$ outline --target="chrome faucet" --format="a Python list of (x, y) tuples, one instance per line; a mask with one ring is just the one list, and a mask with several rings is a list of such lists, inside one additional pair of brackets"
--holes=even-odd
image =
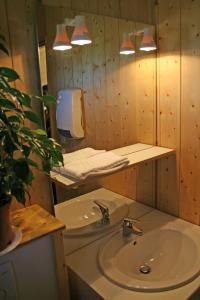
[(139, 223), (139, 221), (134, 219), (129, 218), (125, 218), (123, 221), (122, 227), (123, 229), (123, 236), (126, 237), (130, 236), (131, 234), (135, 234), (140, 236), (143, 235), (143, 230), (136, 226), (136, 223)]
[(103, 203), (98, 200), (94, 200), (93, 202), (98, 206), (100, 210), (102, 215), (101, 224), (106, 225), (104, 224), (109, 224), (110, 222), (110, 218), (108, 206), (107, 208)]

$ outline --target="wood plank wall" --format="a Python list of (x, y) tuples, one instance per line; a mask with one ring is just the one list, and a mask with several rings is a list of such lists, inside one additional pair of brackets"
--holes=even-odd
[(64, 8), (77, 11), (81, 11), (86, 13), (97, 14), (104, 16), (108, 16), (141, 22), (148, 23), (154, 23), (154, 0), (124, 0), (56, 0), (58, 1), (52, 0), (42, 0), (42, 4), (45, 6), (62, 7), (66, 7)]
[(200, 21), (199, 17), (200, 5), (200, 0), (172, 0), (168, 1), (160, 0), (155, 8), (157, 12), (157, 25), (159, 49), (158, 54), (158, 137), (159, 144), (163, 146), (176, 148), (177, 152), (177, 161), (176, 168), (174, 158), (166, 159), (160, 163), (158, 175), (159, 180), (158, 193), (159, 197), (158, 208), (169, 213), (177, 215), (182, 218), (196, 224), (200, 224), (200, 186), (199, 182), (200, 174), (200, 89), (199, 81), (200, 73)]
[[(151, 115), (155, 108), (155, 86), (148, 89), (150, 85), (144, 86), (144, 77), (147, 69), (153, 68), (151, 60), (140, 60), (136, 57), (135, 66), (137, 70), (137, 76), (143, 84), (143, 88), (133, 92), (133, 97), (141, 97), (141, 101), (137, 102), (133, 111), (127, 109), (126, 105), (122, 106), (122, 116), (129, 114), (128, 118), (121, 117), (121, 135), (130, 142), (139, 140), (148, 143), (155, 143), (155, 122), (157, 122), (158, 141), (159, 145), (177, 148), (177, 161), (176, 166), (174, 158), (166, 159), (158, 164), (158, 208), (165, 211), (197, 224), (200, 224), (200, 186), (197, 181), (200, 176), (200, 158), (199, 154), (200, 144), (199, 104), (200, 90), (198, 79), (200, 67), (200, 26), (198, 14), (200, 7), (200, 0), (173, 0), (167, 1), (163, 0), (157, 1), (158, 5), (153, 8), (153, 0), (132, 1), (126, 0), (81, 0), (61, 0), (57, 1), (51, 0), (42, 0), (45, 5), (60, 6), (57, 16), (51, 12), (48, 30), (53, 40), (55, 31), (55, 23), (64, 17), (65, 13), (69, 13), (69, 9), (89, 13), (150, 23), (154, 20), (153, 9), (156, 13), (158, 40), (159, 46), (157, 64), (157, 97), (158, 115), (157, 121)], [(33, 14), (35, 1), (1, 0), (0, 5), (0, 28), (6, 37), (12, 54), (9, 58), (5, 56), (0, 55), (0, 64), (9, 67), (14, 67), (20, 74), (23, 80), (16, 85), (29, 93), (38, 94), (38, 85), (35, 64), (35, 38)], [(56, 80), (52, 81), (51, 91), (56, 91), (62, 81), (72, 82), (79, 86), (84, 83), (88, 88), (89, 94), (93, 79), (84, 74), (81, 78), (75, 75), (82, 71), (81, 67), (83, 60), (86, 64), (89, 58), (88, 53), (81, 54), (79, 48), (75, 48), (76, 56), (71, 62), (70, 56), (63, 54), (65, 73), (60, 66), (60, 58), (53, 58), (50, 49), (48, 55), (51, 63), (57, 70)], [(137, 184), (137, 193), (134, 185), (136, 174), (136, 170), (130, 170), (131, 174), (120, 174), (114, 179), (114, 185), (121, 185), (121, 194), (126, 189), (128, 195), (137, 195), (138, 199), (150, 204), (152, 200), (154, 166), (148, 164), (137, 170), (137, 177), (142, 172), (142, 184)], [(93, 70), (95, 81), (94, 89), (97, 96), (101, 99), (95, 109), (90, 112), (90, 117), (99, 111), (106, 116), (110, 113), (104, 110), (106, 88), (100, 88), (106, 84), (103, 80), (107, 67), (102, 64), (102, 56), (105, 50), (97, 48), (103, 37), (99, 33), (99, 37), (95, 44), (97, 53), (100, 52), (100, 66), (98, 70)], [(50, 204), (47, 180), (38, 176), (33, 189), (32, 202), (38, 202), (47, 208)], [(127, 89), (123, 88), (128, 64), (117, 58), (120, 70), (119, 75), (121, 79), (119, 103), (129, 95)], [(135, 122), (129, 124), (131, 113), (137, 121), (137, 130), (135, 130)], [(100, 19), (94, 30), (100, 30), (104, 25)], [(43, 189), (38, 192), (36, 187), (38, 181), (43, 183)], [(105, 124), (97, 117), (98, 124), (105, 128)], [(96, 135), (96, 143), (100, 145), (100, 136)], [(93, 131), (96, 125), (92, 124), (88, 130)], [(95, 55), (92, 55), (94, 64), (97, 64)], [(131, 127), (133, 131), (125, 131), (126, 127)], [(110, 178), (107, 182), (111, 186), (113, 182)], [(74, 78), (70, 75), (75, 67)], [(127, 84), (135, 84), (134, 79)], [(88, 101), (86, 105), (90, 106), (92, 102)], [(79, 63), (74, 66), (74, 59)], [(143, 197), (144, 190), (148, 196)], [(146, 84), (151, 77), (147, 76)], [(117, 139), (116, 144), (123, 142)], [(86, 71), (92, 67), (87, 65)], [(107, 140), (103, 135), (104, 144)], [(116, 130), (111, 127), (112, 133)], [(112, 51), (106, 46), (107, 51)], [(152, 130), (147, 130), (149, 125)], [(114, 114), (120, 113), (114, 110)]]
[[(132, 56), (123, 56), (119, 54), (122, 32), (131, 32), (137, 29), (145, 28), (146, 24), (105, 16), (84, 14), (87, 18), (87, 22), (93, 40), (93, 44), (85, 47), (74, 47), (71, 51), (61, 52), (52, 50), (52, 44), (55, 37), (55, 29), (57, 24), (63, 21), (64, 17), (74, 16), (80, 12), (70, 11), (66, 6), (57, 8), (45, 6), (46, 33), (45, 40), (47, 51), (47, 67), (49, 92), (56, 95), (57, 91), (64, 88), (79, 87), (85, 92), (83, 96), (86, 125), (86, 135), (84, 139), (79, 141), (71, 141), (60, 138), (60, 142), (67, 151), (72, 151), (86, 146), (90, 146), (99, 149), (104, 149), (108, 150), (120, 147), (134, 143), (138, 141), (151, 144), (155, 143), (155, 107), (156, 103), (155, 82), (155, 54), (138, 52)], [(116, 192), (132, 198), (136, 198), (140, 201), (153, 205), (154, 193), (154, 166), (151, 162), (139, 168), (120, 172), (118, 174), (106, 177), (100, 184)], [(51, 110), (52, 133), (57, 138), (55, 111)], [(141, 40), (137, 38), (135, 42), (138, 50)], [(63, 189), (59, 194), (65, 195)], [(138, 184), (135, 183), (138, 178)]]
[[(36, 1), (32, 0), (24, 0), (20, 1), (14, 0), (2, 0), (0, 3), (0, 31), (6, 38), (11, 55), (8, 58), (5, 54), (0, 54), (0, 65), (14, 68), (22, 78), (16, 82), (16, 87), (32, 95), (40, 95), (40, 81), (38, 70), (38, 61), (36, 28), (35, 24), (36, 20), (35, 18), (36, 14)], [(51, 206), (49, 186), (47, 177), (37, 172), (31, 189), (30, 188), (31, 201), (26, 204), (27, 205), (34, 203), (38, 203), (51, 212)], [(33, 100), (33, 104), (34, 110), (41, 114), (41, 107), (37, 102)], [(19, 205), (13, 201), (13, 209), (19, 208)], [(41, 187), (41, 182), (42, 184), (42, 190)]]

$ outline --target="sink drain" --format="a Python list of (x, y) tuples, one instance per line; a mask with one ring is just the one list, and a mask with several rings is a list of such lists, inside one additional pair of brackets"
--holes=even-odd
[(146, 265), (141, 265), (139, 269), (142, 274), (148, 274), (152, 271), (151, 270), (150, 266)]

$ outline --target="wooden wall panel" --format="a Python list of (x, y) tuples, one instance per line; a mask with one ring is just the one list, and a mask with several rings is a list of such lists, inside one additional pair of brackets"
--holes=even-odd
[[(1, 34), (5, 37), (6, 41), (6, 45), (9, 46), (10, 42), (9, 33), (9, 26), (7, 18), (6, 9), (6, 0), (2, 0), (1, 2), (0, 0), (0, 30)], [(5, 54), (1, 52), (0, 53), (0, 65), (12, 68), (12, 56), (8, 56)]]
[(157, 124), (158, 144), (164, 146), (174, 148), (177, 150), (177, 167), (176, 169), (174, 157), (167, 158), (162, 160), (158, 163), (158, 208), (172, 214), (177, 215), (179, 214), (178, 192), (179, 188), (179, 167), (180, 135), (180, 101), (181, 93), (180, 89), (181, 71), (180, 44), (180, 0), (175, 0), (171, 1), (159, 1), (158, 12), (158, 24), (157, 28), (158, 40), (157, 39), (159, 50), (157, 60), (157, 85), (158, 91), (157, 104), (158, 112)]
[[(199, 75), (199, 29), (198, 13), (200, 9), (200, 2), (191, 0), (172, 0), (168, 1), (160, 0), (153, 10), (154, 1), (136, 1), (122, 0), (118, 2), (112, 1), (85, 0), (81, 1), (77, 0), (70, 1), (62, 0), (58, 4), (78, 11), (132, 19), (152, 23), (156, 14), (158, 52), (156, 69), (157, 75), (157, 92), (150, 83), (151, 78), (146, 73), (152, 65), (151, 60), (143, 59), (140, 54), (134, 61), (124, 61), (120, 57), (119, 64), (119, 77), (122, 78), (132, 64), (137, 67), (137, 73), (132, 72), (133, 86), (138, 81), (141, 87), (137, 91), (133, 90), (129, 94), (124, 87), (124, 83), (120, 85), (119, 101), (121, 109), (118, 114), (121, 124), (121, 142), (126, 143), (127, 139), (131, 143), (139, 140), (147, 143), (156, 142), (162, 146), (171, 147), (177, 149), (177, 156), (163, 159), (157, 165), (149, 164), (143, 166), (139, 169), (134, 169), (131, 175), (120, 173), (114, 177), (107, 179), (108, 186), (114, 188), (122, 182), (127, 182), (121, 185), (121, 193), (128, 191), (132, 196), (137, 194), (137, 198), (145, 203), (150, 204), (154, 194), (153, 189), (148, 187), (153, 186), (154, 171), (157, 169), (158, 188), (157, 192), (158, 196), (157, 207), (162, 210), (181, 217), (199, 225), (200, 192), (197, 178), (199, 178), (199, 127), (199, 87), (197, 79)], [(94, 114), (98, 121), (96, 127), (100, 127), (100, 120), (97, 116), (99, 109), (108, 119), (108, 112), (103, 110), (104, 105), (106, 106), (107, 101), (104, 97), (106, 90), (103, 82), (104, 89), (100, 89), (100, 85), (94, 85), (96, 95), (104, 100), (95, 103)], [(93, 75), (97, 80), (106, 74), (106, 66), (95, 68)], [(130, 95), (137, 100), (131, 112), (129, 105), (122, 105), (129, 96), (128, 104), (131, 100)], [(73, 75), (74, 81), (82, 82), (75, 69), (80, 67), (74, 64), (74, 71)], [(100, 135), (95, 134), (94, 143), (101, 144)], [(131, 117), (137, 125), (136, 132), (131, 123)], [(53, 5), (51, 0), (44, 0), (46, 5)], [(138, 178), (136, 191), (135, 179), (131, 181), (131, 176)], [(107, 137), (102, 137), (103, 144), (108, 142)], [(101, 126), (106, 129), (106, 123), (101, 121)], [(94, 65), (98, 65), (93, 53)], [(123, 25), (119, 25), (119, 32), (121, 33)], [(132, 128), (133, 132), (124, 128)], [(106, 51), (98, 49), (94, 51)], [(82, 54), (79, 53), (79, 61)], [(132, 85), (130, 79), (129, 87)], [(129, 115), (128, 120), (125, 115)], [(155, 101), (157, 93), (157, 101)]]
[(128, 19), (132, 19), (139, 22), (152, 23), (156, 22), (155, 21), (154, 14), (154, 1), (150, 0), (138, 0), (140, 1), (121, 0), (120, 3), (120, 17), (123, 18)]
[(155, 23), (154, 12), (154, 0), (136, 0), (132, 1), (128, 0), (56, 0), (58, 1), (52, 0), (42, 0), (42, 4), (47, 6), (60, 7), (66, 7), (72, 10), (88, 13), (114, 17), (132, 20), (140, 22), (149, 23)]
[[(93, 33), (99, 37), (95, 42), (94, 49), (89, 54), (86, 50), (80, 51), (78, 47), (73, 50), (75, 55), (57, 53), (56, 57), (49, 46), (47, 55), (49, 64), (48, 69), (48, 76), (51, 82), (49, 92), (55, 94), (58, 89), (66, 87), (81, 86), (86, 93), (86, 107), (87, 116), (95, 117), (96, 123), (90, 123), (90, 128), (87, 128), (87, 132), (92, 132), (91, 140), (88, 135), (87, 145), (90, 145), (108, 149), (132, 143), (136, 141), (136, 104), (135, 83), (134, 59), (119, 57), (117, 52), (113, 55), (113, 48), (119, 47), (122, 31), (128, 28), (128, 22), (121, 20), (121, 24), (118, 25), (113, 43), (110, 49), (109, 40), (112, 36), (112, 30), (109, 31), (109, 19), (107, 20), (108, 24), (107, 36), (108, 40), (102, 48), (98, 45), (104, 42), (104, 28), (107, 22), (97, 18), (93, 18)], [(13, 62), (9, 60), (22, 76), (24, 82), (19, 82), (17, 86), (28, 92), (34, 94), (39, 93), (39, 81), (37, 75), (37, 53), (30, 51), (30, 47), (34, 48), (36, 44), (33, 19), (35, 7), (35, 1), (22, 1), (19, 6), (16, 2), (6, 0), (9, 10), (8, 23), (10, 27), (10, 34), (13, 56), (12, 55)], [(47, 33), (50, 38), (46, 41), (53, 40), (55, 32), (55, 24), (61, 22), (66, 15), (73, 16), (69, 9), (72, 8), (81, 11), (82, 10), (110, 16), (120, 17), (132, 19), (142, 18), (146, 21), (152, 20), (152, 14), (150, 1), (146, 1), (130, 3), (125, 3), (113, 1), (72, 1), (63, 0), (56, 3), (56, 8), (59, 12), (55, 14), (53, 9), (49, 16), (51, 21), (48, 25)], [(126, 194), (135, 195), (135, 188), (136, 172), (134, 168), (132, 172), (122, 172), (116, 180), (121, 183), (121, 189)], [(37, 191), (36, 186), (32, 189), (33, 198), (40, 198), (44, 206), (49, 205), (48, 184), (42, 176), (37, 174), (37, 182), (44, 182), (44, 187), (42, 194)], [(72, 149), (86, 145), (85, 141), (81, 141), (79, 144), (69, 143), (65, 144), (68, 149)], [(114, 88), (106, 89), (106, 72), (110, 74), (110, 81)], [(106, 132), (107, 126), (106, 121), (102, 121), (101, 115), (106, 116), (106, 120), (110, 120), (111, 134)], [(44, 0), (44, 4), (54, 6), (56, 2)], [(51, 116), (52, 122), (55, 122), (55, 110), (52, 110)], [(95, 96), (98, 100), (93, 105), (93, 91), (95, 92)], [(34, 106), (36, 110), (40, 111), (40, 107), (34, 101)], [(30, 74), (29, 68), (30, 64), (35, 67)], [(110, 57), (106, 63), (106, 51)], [(115, 139), (109, 139), (114, 134)], [(56, 130), (52, 133), (56, 137)], [(116, 71), (114, 75), (111, 68)], [(19, 10), (19, 14), (13, 13)], [(134, 11), (130, 16), (130, 10)], [(92, 65), (89, 58), (92, 57)], [(103, 137), (102, 132), (107, 133)], [(116, 181), (114, 180), (114, 186), (116, 186)], [(92, 88), (87, 88), (89, 84)], [(120, 123), (115, 121), (120, 119)], [(129, 130), (132, 126), (134, 130)], [(137, 13), (135, 9), (137, 5)], [(113, 109), (108, 110), (108, 107)]]
[(200, 224), (200, 187), (198, 180), (200, 173), (200, 158), (199, 154), (200, 144), (200, 125), (199, 118), (200, 106), (199, 102), (200, 92), (199, 84), (197, 79), (200, 75), (200, 39), (199, 35), (200, 27), (199, 15), (200, 5), (200, 1), (184, 0), (172, 0), (170, 1), (159, 1), (157, 9), (158, 15), (158, 39), (159, 43), (158, 62), (158, 141), (160, 145), (175, 148), (177, 152), (176, 165), (174, 156), (164, 160), (159, 164), (158, 175), (159, 182), (158, 189), (158, 208), (170, 213), (175, 214), (184, 219), (196, 224)]
[[(10, 58), (4, 57), (0, 60), (1, 65), (12, 67), (17, 71), (21, 78), (21, 80), (16, 81), (16, 87), (32, 95), (40, 95), (40, 81), (38, 65), (37, 40), (35, 28), (35, 16), (36, 4), (35, 0), (23, 1), (4, 0), (6, 1), (1, 1), (1, 7), (0, 11), (1, 15), (0, 23), (9, 45), (11, 55)], [(48, 177), (38, 172), (34, 172), (36, 177), (30, 190), (31, 197), (31, 201), (26, 204), (28, 205), (34, 203), (38, 203), (48, 210), (51, 211), (51, 204)], [(32, 103), (35, 111), (41, 114), (41, 107), (38, 101), (34, 99)], [(13, 203), (13, 209), (20, 207), (17, 203)], [(43, 188), (37, 188), (42, 185)]]
[(105, 20), (105, 48), (106, 70), (106, 95), (108, 115), (107, 116), (107, 127), (108, 145), (108, 149), (118, 148), (121, 144), (122, 146), (121, 126), (120, 95), (120, 84), (119, 61), (120, 63), (119, 46), (120, 42), (119, 42), (118, 19), (114, 18), (110, 18), (106, 17)]
[[(92, 30), (92, 36), (96, 37), (92, 46), (91, 47), (91, 51), (93, 47), (94, 49), (92, 54), (93, 66), (93, 86), (91, 92), (93, 96), (91, 94), (91, 101), (95, 101), (94, 113), (92, 117), (95, 119), (96, 132), (99, 132), (95, 136), (95, 144), (98, 149), (104, 148), (107, 143), (109, 143), (107, 134), (105, 134), (107, 130), (106, 125), (105, 119), (107, 118), (108, 110), (107, 112), (106, 91), (106, 72), (105, 49), (105, 34), (106, 26), (104, 20), (101, 16), (96, 16), (92, 18), (92, 22), (91, 26)], [(90, 57), (87, 58), (90, 59)], [(92, 102), (91, 105), (92, 107)]]
[[(68, 152), (87, 146), (91, 146), (98, 149), (104, 149), (108, 150), (120, 147), (134, 143), (141, 138), (145, 143), (153, 143), (154, 138), (155, 114), (155, 55), (129, 56), (130, 57), (120, 55), (119, 50), (123, 32), (131, 32), (136, 29), (144, 28), (145, 24), (141, 24), (126, 20), (97, 15), (92, 15), (86, 14), (88, 26), (93, 40), (92, 45), (81, 47), (75, 47), (70, 51), (59, 53), (51, 49), (54, 37), (52, 33), (53, 28), (60, 19), (61, 15), (66, 17), (77, 14), (78, 12), (67, 11), (65, 7), (55, 8), (45, 6), (46, 26), (49, 30), (45, 39), (49, 57), (47, 57), (48, 81), (50, 91), (55, 94), (61, 88), (80, 87), (83, 91), (83, 99), (84, 103), (86, 135), (84, 139), (79, 141), (67, 141), (62, 138), (60, 140), (63, 146)], [(137, 174), (134, 168), (131, 172), (126, 171), (100, 181), (105, 186), (116, 192), (135, 198), (136, 192), (136, 181), (137, 175), (142, 178), (144, 172), (145, 178), (150, 177), (149, 186), (144, 179), (142, 183), (146, 182), (146, 196), (149, 190), (149, 200), (153, 196), (152, 188), (152, 163), (150, 167), (142, 169)], [(136, 112), (137, 107), (143, 107), (148, 104), (147, 109), (142, 109), (142, 129), (138, 131), (138, 120), (141, 114)], [(64, 62), (67, 58), (71, 58), (66, 67)], [(139, 189), (142, 201), (145, 201), (142, 195), (142, 189)], [(144, 74), (146, 80), (142, 81)], [(55, 120), (51, 123), (55, 126)], [(57, 132), (54, 127), (53, 132)]]
[(200, 186), (199, 182), (200, 174), (200, 95), (200, 86), (198, 78), (200, 78), (200, 20), (199, 16), (200, 6), (200, 1), (188, 1), (182, 0), (181, 3), (181, 147), (180, 172), (181, 176), (180, 195), (180, 213), (181, 217), (196, 224), (200, 224)]
[[(119, 59), (118, 64), (119, 87), (118, 104), (115, 109), (118, 108), (120, 114), (119, 118), (120, 122), (118, 125), (119, 134), (116, 138), (118, 142), (121, 141), (121, 145), (129, 145), (136, 142), (136, 87), (137, 89), (136, 81), (135, 60), (135, 56), (130, 56), (120, 55), (117, 53), (116, 55)], [(106, 188), (130, 198), (136, 198), (136, 167), (125, 171), (121, 171), (116, 174), (110, 176), (106, 176), (106, 178), (101, 180), (101, 184)], [(118, 27), (119, 32), (118, 35), (118, 40), (122, 38), (123, 32), (130, 32), (134, 31), (136, 28), (135, 22), (123, 20), (119, 20)]]
[[(135, 72), (136, 74), (135, 79), (137, 88), (136, 89), (136, 125), (137, 123), (136, 137), (137, 141), (144, 143), (151, 144), (156, 144), (156, 76), (156, 56), (155, 52), (148, 52), (136, 51), (136, 68)], [(155, 162), (150, 162), (141, 165), (137, 167), (137, 174), (136, 199), (140, 202), (148, 205), (155, 206)], [(136, 46), (138, 50), (141, 42), (141, 36), (136, 38)], [(136, 29), (139, 30), (141, 29), (140, 24), (136, 22)]]

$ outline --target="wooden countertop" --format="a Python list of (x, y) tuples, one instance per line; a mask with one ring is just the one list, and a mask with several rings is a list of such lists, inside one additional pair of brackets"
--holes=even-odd
[(43, 208), (36, 204), (20, 209), (11, 213), (12, 222), (14, 226), (19, 227), (22, 231), (22, 239), (20, 243), (20, 245), (22, 245), (26, 243), (34, 240), (43, 236), (51, 233), (58, 230), (66, 228), (65, 227), (63, 223), (62, 223), (52, 215), (45, 210)]

